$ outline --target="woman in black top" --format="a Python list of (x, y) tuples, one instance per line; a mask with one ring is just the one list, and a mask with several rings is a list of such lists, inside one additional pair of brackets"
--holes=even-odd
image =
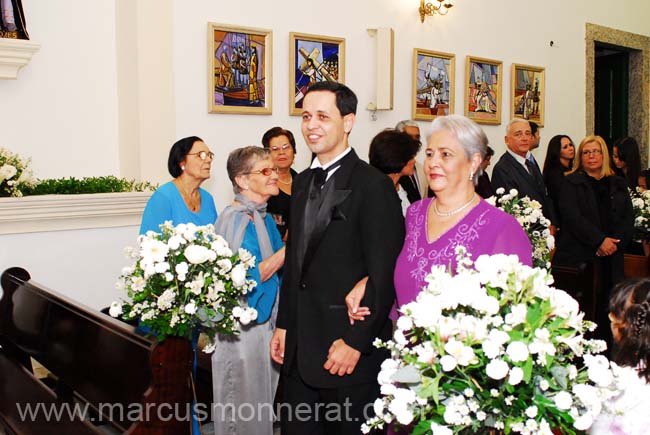
[(278, 182), (279, 190), (279, 195), (273, 196), (268, 200), (267, 207), (267, 212), (271, 213), (275, 221), (283, 240), (286, 240), (287, 231), (289, 226), (291, 190), (293, 178), (297, 173), (291, 167), (294, 161), (296, 152), (296, 148), (294, 136), (291, 131), (278, 127), (274, 127), (264, 133), (262, 140), (263, 147), (269, 149), (273, 163), (279, 170), (279, 178)]
[(560, 231), (561, 229), (562, 210), (559, 205), (559, 195), (564, 179), (564, 174), (569, 171), (572, 167), (575, 154), (575, 147), (570, 137), (566, 135), (555, 135), (549, 142), (546, 156), (543, 167), (543, 176), (546, 188), (549, 196), (553, 202), (559, 222)]
[(604, 339), (611, 339), (607, 322), (609, 292), (613, 286), (624, 278), (624, 251), (632, 236), (634, 221), (634, 213), (625, 180), (615, 175), (609, 164), (609, 154), (605, 141), (599, 136), (588, 136), (580, 143), (572, 171), (566, 175), (560, 194), (559, 202), (562, 213), (562, 229), (558, 234), (557, 249), (553, 258), (553, 265), (577, 266), (588, 262), (593, 263), (598, 272), (599, 284), (596, 294), (596, 306), (598, 310), (595, 321), (601, 326), (597, 331)]
[(628, 185), (631, 189), (635, 189), (638, 185), (638, 180), (641, 169), (641, 164), (638, 144), (634, 138), (630, 137), (623, 137), (616, 141), (613, 146), (612, 160), (617, 169), (618, 174), (627, 180)]

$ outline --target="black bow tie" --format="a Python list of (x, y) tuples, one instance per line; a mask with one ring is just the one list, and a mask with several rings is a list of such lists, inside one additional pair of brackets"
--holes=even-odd
[(324, 170), (322, 167), (312, 168), (313, 174), (313, 182), (316, 187), (322, 188), (326, 181), (329, 174), (336, 169), (341, 166), (342, 162), (340, 161)]

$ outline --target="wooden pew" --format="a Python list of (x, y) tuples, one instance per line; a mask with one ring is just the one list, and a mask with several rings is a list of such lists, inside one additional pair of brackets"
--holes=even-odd
[(585, 312), (585, 318), (592, 321), (596, 321), (596, 306), (597, 298), (596, 292), (598, 288), (598, 276), (596, 268), (590, 263), (584, 263), (578, 267), (562, 266), (553, 265), (551, 272), (554, 279), (554, 286), (567, 292), (579, 302), (581, 310)]
[(650, 274), (649, 265), (648, 261), (649, 261), (648, 257), (640, 255), (628, 254), (624, 254), (624, 274), (626, 278), (643, 277), (648, 277)]
[[(132, 435), (181, 435), (190, 433), (189, 408), (191, 401), (190, 376), (192, 353), (190, 341), (171, 338), (161, 343), (141, 335), (134, 327), (79, 304), (31, 280), (28, 272), (20, 268), (5, 270), (1, 278), (3, 293), (0, 302), (0, 426), (9, 434), (80, 434), (126, 433)], [(31, 356), (57, 377), (56, 387), (51, 388), (33, 374), (30, 362)], [(40, 411), (31, 417), (20, 414), (28, 404)], [(63, 411), (60, 417), (46, 416), (46, 409)]]

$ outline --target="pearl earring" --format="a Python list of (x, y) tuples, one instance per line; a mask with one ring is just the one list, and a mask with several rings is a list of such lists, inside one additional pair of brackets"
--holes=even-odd
[(185, 170), (185, 166), (183, 164), (181, 167), (182, 172), (183, 171)]
[(470, 172), (469, 179), (471, 181), (473, 181), (474, 172)]

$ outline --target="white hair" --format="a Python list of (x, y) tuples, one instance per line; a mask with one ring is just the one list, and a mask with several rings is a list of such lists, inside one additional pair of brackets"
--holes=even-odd
[(510, 132), (510, 130), (511, 126), (517, 123), (526, 123), (530, 125), (528, 120), (521, 118), (514, 118), (510, 120), (506, 126), (506, 134), (507, 136)]
[(402, 120), (396, 124), (395, 129), (396, 130), (400, 132), (404, 132), (407, 126), (408, 127), (414, 127), (419, 129), (419, 125), (415, 121), (411, 120)]
[[(472, 156), (478, 153), (483, 160), (487, 154), (488, 139), (485, 133), (479, 125), (465, 116), (454, 114), (444, 116), (437, 116), (431, 124), (430, 134), (439, 131), (444, 130), (452, 134), (458, 141), (465, 153), (467, 160), (470, 161)], [(478, 178), (483, 172), (480, 164), (473, 176), (474, 185), (478, 183)]]

